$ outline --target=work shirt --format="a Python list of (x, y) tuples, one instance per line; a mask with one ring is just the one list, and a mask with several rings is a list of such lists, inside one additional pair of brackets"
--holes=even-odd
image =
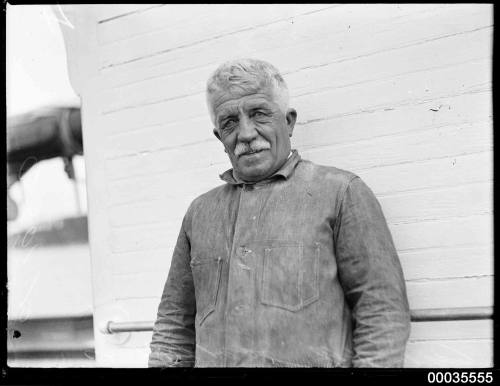
[(283, 166), (268, 179), (251, 184), (240, 181), (231, 169), (220, 176), (227, 183), (200, 196), (192, 202), (183, 220), (155, 322), (148, 366), (248, 367), (402, 367), (405, 347), (410, 331), (409, 309), (402, 270), (394, 244), (379, 203), (367, 185), (355, 174), (333, 167), (321, 166), (305, 160), (295, 150)]

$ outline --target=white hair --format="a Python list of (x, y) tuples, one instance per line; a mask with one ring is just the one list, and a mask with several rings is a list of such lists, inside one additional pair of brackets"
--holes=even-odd
[(225, 92), (234, 93), (261, 92), (267, 90), (271, 90), (274, 98), (274, 102), (278, 104), (281, 110), (286, 114), (289, 102), (289, 95), (287, 86), (283, 78), (277, 69), (271, 64), (261, 60), (247, 58), (228, 61), (219, 66), (207, 81), (207, 87), (206, 92), (208, 109), (213, 123), (215, 119), (211, 101), (212, 96), (216, 93)]

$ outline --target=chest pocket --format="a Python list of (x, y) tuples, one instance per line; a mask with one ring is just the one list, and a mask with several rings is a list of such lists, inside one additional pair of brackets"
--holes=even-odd
[(264, 245), (263, 267), (261, 287), (261, 302), (264, 304), (281, 308), (291, 311), (297, 311), (314, 302), (319, 299), (318, 267), (319, 263), (320, 246), (318, 242), (310, 246), (305, 247), (302, 243), (294, 243), (283, 241), (273, 241)]
[(216, 306), (220, 282), (221, 273), (223, 261), (221, 257), (217, 257), (215, 258), (192, 259), (191, 264), (190, 263), (192, 272), (195, 290), (196, 306), (197, 310), (196, 317), (200, 326), (209, 314), (214, 311)]

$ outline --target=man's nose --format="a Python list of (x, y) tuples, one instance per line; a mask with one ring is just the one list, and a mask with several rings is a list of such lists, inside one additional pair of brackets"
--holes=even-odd
[(255, 139), (258, 135), (258, 133), (255, 127), (255, 124), (249, 119), (245, 117), (240, 120), (238, 135), (238, 137), (239, 141), (244, 142), (250, 142)]

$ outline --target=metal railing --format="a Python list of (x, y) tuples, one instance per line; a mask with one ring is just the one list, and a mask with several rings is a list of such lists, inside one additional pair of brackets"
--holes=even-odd
[(126, 332), (137, 332), (152, 331), (153, 329), (154, 321), (142, 321), (120, 322), (108, 321), (100, 331), (105, 334), (110, 334)]
[[(468, 307), (466, 308), (442, 308), (411, 310), (411, 322), (417, 322), (440, 321), (482, 320), (493, 318), (493, 307)], [(101, 330), (102, 333), (107, 334), (111, 334), (127, 332), (139, 332), (152, 331), (153, 329), (154, 321), (142, 321), (120, 322), (108, 321)]]
[(411, 319), (413, 322), (436, 321), (448, 321), (471, 320), (491, 319), (493, 316), (493, 307), (469, 307), (465, 308), (439, 308), (433, 309), (411, 310)]

